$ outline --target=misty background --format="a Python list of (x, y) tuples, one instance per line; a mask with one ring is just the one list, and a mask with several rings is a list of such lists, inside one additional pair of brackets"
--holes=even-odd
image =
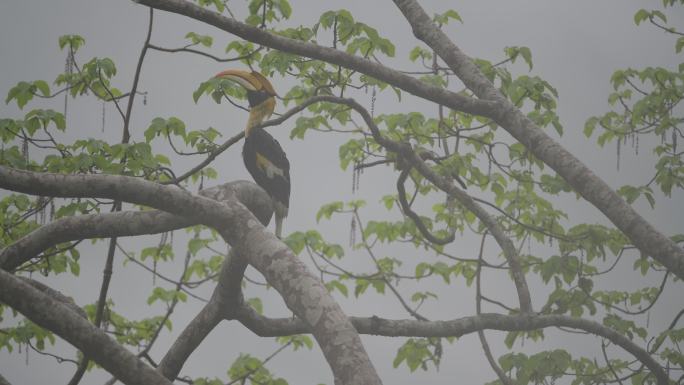
[[(509, 46), (527, 46), (532, 50), (534, 67), (530, 74), (522, 59), (509, 67), (514, 75), (538, 75), (560, 91), (558, 113), (566, 133), (557, 139), (612, 187), (645, 184), (655, 171), (647, 142), (642, 142), (638, 157), (630, 146), (623, 146), (618, 171), (615, 143), (602, 149), (581, 133), (586, 119), (609, 111), (610, 76), (615, 69), (654, 66), (676, 67), (683, 58), (674, 54), (674, 38), (646, 23), (635, 27), (632, 15), (640, 8), (659, 8), (661, 1), (553, 1), (543, 0), (507, 1), (420, 1), (429, 15), (452, 8), (458, 11), (465, 23), (451, 22), (444, 31), (467, 55), (496, 62), (504, 58), (503, 49)], [(148, 9), (131, 1), (77, 0), (7, 1), (0, 1), (0, 95), (5, 95), (18, 81), (43, 79), (51, 83), (64, 69), (66, 52), (60, 51), (56, 40), (63, 34), (80, 34), (87, 41), (75, 57), (80, 65), (94, 57), (110, 57), (119, 69), (112, 83), (123, 92), (129, 90), (147, 28)], [(397, 175), (392, 168), (381, 166), (363, 171), (358, 192), (352, 193), (352, 171), (340, 169), (337, 148), (350, 136), (309, 132), (303, 140), (288, 139), (295, 117), (280, 126), (269, 128), (288, 154), (292, 168), (292, 199), (283, 234), (317, 228), (326, 240), (345, 246), (344, 266), (355, 271), (369, 270), (371, 265), (364, 253), (348, 249), (351, 217), (341, 216), (317, 224), (315, 215), (322, 204), (340, 200), (365, 199), (368, 203), (361, 213), (363, 219), (399, 220), (398, 212), (387, 213), (379, 197), (393, 193)], [(225, 102), (219, 105), (206, 96), (194, 104), (192, 94), (199, 84), (224, 69), (241, 65), (217, 63), (197, 55), (149, 51), (143, 65), (139, 90), (147, 93), (145, 105), (138, 95), (131, 123), (132, 141), (144, 141), (143, 133), (153, 118), (178, 116), (190, 130), (216, 127), (226, 139), (243, 129), (247, 114)], [(426, 383), (436, 384), (481, 383), (496, 379), (474, 333), (446, 346), (441, 368), (411, 373), (405, 365), (393, 370), (392, 361), (404, 338), (361, 336), (373, 362), (385, 384)], [(291, 1), (293, 17), (274, 25), (278, 28), (313, 25), (325, 10), (349, 9), (356, 20), (369, 24), (396, 46), (396, 55), (383, 63), (400, 70), (422, 70), (408, 59), (409, 50), (418, 45), (405, 19), (391, 1)], [(180, 376), (226, 378), (226, 371), (241, 351), (263, 359), (279, 346), (273, 339), (256, 337), (236, 322), (225, 322), (215, 329), (185, 364)], [(151, 274), (132, 264), (123, 265), (123, 255), (117, 253), (110, 293), (115, 311), (133, 320), (163, 313), (163, 305), (145, 303), (153, 285)], [(122, 122), (114, 108), (90, 98), (69, 99), (65, 144), (84, 137), (120, 142)], [(0, 372), (14, 385), (68, 382), (76, 366), (31, 352), (0, 351)], [(81, 245), (81, 274), (77, 277), (66, 274), (48, 277), (32, 276), (73, 298), (79, 306), (96, 302), (106, 254), (105, 242)], [(475, 314), (474, 290), (460, 281), (449, 286), (436, 281), (401, 284), (402, 293), (409, 297), (417, 286), (440, 294), (440, 300), (424, 305), (420, 311), (431, 320), (450, 319)], [(151, 43), (173, 49), (189, 43), (184, 37), (190, 31), (215, 37), (211, 52), (219, 56), (234, 36), (182, 16), (156, 11)], [(267, 368), (292, 384), (332, 384), (332, 374), (317, 345), (312, 351), (285, 352), (268, 363)], [(655, 210), (639, 199), (635, 209), (666, 235), (684, 233), (684, 200), (681, 191), (670, 199), (658, 194)], [(359, 299), (333, 294), (349, 315), (410, 318), (391, 293), (381, 297), (371, 289)], [(534, 352), (546, 349), (568, 349), (572, 354), (600, 354), (600, 343), (596, 337), (560, 333), (547, 328), (544, 344), (516, 343), (515, 351)], [(662, 276), (634, 274), (631, 267), (638, 254), (633, 252), (601, 286), (620, 290), (657, 285)], [(391, 90), (377, 95), (374, 114), (420, 111), (434, 117), (437, 106), (404, 94), (400, 103)], [(157, 361), (204, 304), (192, 300), (178, 306), (172, 317), (173, 331), (164, 331), (151, 354)], [(242, 164), (240, 142), (210, 164), (219, 172), (219, 179), (206, 182), (206, 187), (238, 179), (252, 180)], [(593, 206), (566, 193), (552, 200), (571, 215), (568, 223), (609, 223)], [(681, 293), (671, 287), (647, 316), (652, 330), (661, 330), (684, 305)], [(506, 274), (490, 273), (482, 278), (484, 294), (509, 304), (515, 304), (514, 286)], [(244, 297), (262, 296), (266, 316), (290, 316), (276, 292), (249, 285)], [(390, 244), (382, 253), (401, 259), (408, 274), (420, 260), (430, 260), (433, 253)], [(35, 100), (21, 111), (13, 104), (0, 104), (0, 118), (20, 118), (33, 107), (63, 110), (63, 97), (52, 100)], [(182, 230), (174, 232), (175, 262), (160, 265), (159, 272), (173, 278), (178, 275), (188, 235)], [(480, 237), (460, 237), (446, 249), (463, 257), (476, 257)], [(159, 243), (159, 236), (124, 239), (121, 244), (130, 252)], [(550, 290), (530, 275), (534, 308), (541, 308)], [(505, 354), (504, 333), (487, 332), (495, 357)], [(202, 157), (172, 159), (177, 176), (201, 161)], [(86, 374), (81, 384), (102, 384), (111, 377), (100, 369)], [(49, 351), (74, 359), (76, 351), (60, 339)], [(239, 20), (246, 16), (246, 0), (227, 2)], [(350, 95), (370, 110), (372, 94), (361, 91)], [(669, 25), (684, 26), (684, 13), (667, 12)], [(283, 91), (295, 84), (288, 79), (274, 78), (276, 91)], [(486, 259), (500, 259), (498, 247), (492, 243), (486, 247)], [(426, 215), (435, 201), (424, 200), (415, 209)], [(197, 293), (208, 299), (214, 285), (206, 285)], [(1, 328), (16, 323), (6, 310)], [(263, 280), (253, 269), (247, 270), (247, 277)], [(329, 44), (324, 31), (319, 37), (319, 44)], [(501, 311), (484, 303), (484, 311)], [(532, 249), (547, 258), (547, 249)], [(502, 129), (496, 135), (511, 139)], [(275, 111), (286, 111), (280, 103)]]

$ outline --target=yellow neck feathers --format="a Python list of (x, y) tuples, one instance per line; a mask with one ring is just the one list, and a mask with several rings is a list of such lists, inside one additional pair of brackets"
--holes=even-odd
[(247, 125), (245, 129), (245, 136), (249, 136), (251, 129), (255, 126), (259, 124), (270, 117), (275, 107), (275, 98), (270, 97), (262, 103), (258, 105), (253, 107), (250, 111), (248, 120)]

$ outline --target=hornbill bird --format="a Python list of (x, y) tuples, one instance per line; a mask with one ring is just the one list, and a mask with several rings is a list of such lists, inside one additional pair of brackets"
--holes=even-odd
[(269, 194), (273, 202), (276, 226), (275, 234), (280, 239), (282, 234), (282, 222), (288, 213), (290, 193), (290, 177), (289, 173), (290, 165), (285, 153), (279, 143), (268, 133), (262, 128), (254, 127), (272, 115), (274, 110), (276, 93), (270, 82), (261, 74), (255, 71), (250, 72), (242, 70), (231, 69), (218, 73), (215, 77), (230, 80), (243, 87), (246, 91), (250, 109), (248, 121), (245, 130), (245, 141), (242, 154), (245, 166), (257, 184)]

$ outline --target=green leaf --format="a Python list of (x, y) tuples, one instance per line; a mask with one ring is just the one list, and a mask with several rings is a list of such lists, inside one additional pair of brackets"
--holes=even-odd
[(166, 125), (168, 129), (169, 134), (172, 133), (178, 136), (184, 137), (185, 135), (185, 129), (186, 127), (183, 121), (175, 117), (170, 117), (168, 120)]
[(396, 200), (395, 196), (393, 195), (386, 195), (382, 197), (381, 200), (386, 208), (387, 210), (391, 210)]
[(591, 117), (586, 121), (583, 132), (586, 137), (591, 137), (599, 121), (599, 118), (595, 117)]
[(186, 39), (190, 39), (193, 44), (200, 44), (206, 47), (211, 47), (212, 43), (213, 43), (213, 39), (211, 36), (207, 35), (200, 35), (194, 32), (188, 32), (185, 37)]
[(653, 209), (655, 208), (655, 199), (652, 193), (648, 191), (644, 191), (644, 196), (647, 200), (652, 210)]
[(330, 219), (333, 213), (339, 212), (343, 209), (344, 205), (342, 201), (337, 201), (327, 204), (323, 205), (319, 210), (316, 215), (316, 220), (318, 223), (323, 216), (326, 219)]
[(662, 13), (663, 12), (657, 10), (653, 10), (651, 13), (651, 17), (656, 17), (666, 23), (667, 21), (666, 15)]
[(33, 81), (33, 85), (40, 91), (43, 96), (49, 96), (50, 94), (50, 90), (48, 85), (46, 81), (41, 80)]
[(419, 46), (417, 46), (412, 49), (409, 54), (409, 59), (412, 61), (416, 61), (419, 57), (423, 59), (424, 60), (432, 60), (432, 52)]
[(78, 35), (64, 35), (59, 37), (58, 41), (60, 49), (64, 49), (67, 45), (71, 47), (75, 53), (81, 46), (85, 44), (84, 38)]
[(450, 18), (459, 21), (460, 23), (464, 23), (458, 12), (452, 9), (451, 9), (441, 14), (435, 14), (433, 18), (433, 21), (439, 25), (443, 25), (448, 24)]
[(197, 254), (200, 250), (204, 248), (209, 244), (211, 243), (211, 239), (192, 238), (188, 243), (188, 250), (193, 256)]
[(460, 22), (463, 23), (463, 21), (458, 12), (452, 9), (450, 10), (448, 10), (442, 14), (448, 18), (451, 18)]
[(109, 78), (115, 75), (116, 75), (116, 68), (114, 63), (111, 59), (107, 58), (103, 58), (103, 59), (98, 60), (97, 64), (107, 77)]
[(398, 351), (396, 356), (393, 361), (393, 365), (396, 369), (402, 362), (405, 362), (411, 372), (414, 372), (420, 366), (423, 370), (427, 370), (425, 363), (430, 358), (434, 359), (436, 358), (430, 351), (428, 347), (429, 343), (427, 339), (409, 339)]
[(12, 100), (16, 100), (17, 106), (21, 109), (31, 100), (32, 100), (34, 95), (33, 92), (36, 88), (33, 84), (23, 81), (21, 81), (15, 86), (11, 88), (5, 100), (6, 105)]
[(160, 117), (155, 117), (152, 121), (149, 127), (145, 130), (144, 135), (147, 143), (151, 142), (153, 138), (160, 134), (163, 130), (166, 124), (166, 120)]
[(640, 9), (634, 16), (634, 21), (636, 25), (638, 25), (643, 21), (649, 18), (649, 12), (644, 9)]
[(326, 283), (325, 284), (325, 285), (329, 292), (333, 292), (336, 288), (342, 294), (346, 297), (348, 296), (348, 287), (337, 280), (333, 280)]
[(257, 297), (247, 299), (247, 304), (251, 306), (258, 314), (263, 314), (263, 305), (261, 299)]
[(524, 60), (528, 65), (530, 71), (533, 68), (532, 57), (530, 49), (527, 47), (520, 47), (519, 51)]
[(357, 279), (354, 293), (356, 298), (357, 298), (366, 291), (370, 284), (370, 281), (363, 279)]
[(207, 82), (202, 82), (198, 88), (193, 92), (193, 99), (196, 104), (197, 104), (199, 98), (205, 93), (210, 90), (213, 90), (213, 82), (209, 81), (205, 81)]
[(360, 139), (351, 139), (346, 143), (339, 147), (339, 151), (340, 167), (344, 170), (346, 170), (350, 163), (355, 163), (360, 161), (365, 156), (364, 152), (365, 146), (365, 141)]
[(643, 257), (636, 259), (633, 265), (634, 270), (639, 269), (642, 275), (646, 275), (646, 274), (650, 268), (650, 264), (648, 259), (644, 257)]
[(504, 341), (506, 346), (510, 349), (512, 348), (515, 342), (515, 341), (520, 334), (521, 333), (517, 331), (513, 331), (506, 334), (505, 341)]
[(618, 189), (617, 193), (624, 197), (627, 202), (627, 203), (632, 204), (641, 194), (640, 190), (637, 188), (632, 186), (626, 185)]
[(278, 0), (276, 4), (276, 6), (279, 10), (282, 15), (285, 19), (289, 19), (292, 13), (292, 9), (290, 4), (288, 0)]

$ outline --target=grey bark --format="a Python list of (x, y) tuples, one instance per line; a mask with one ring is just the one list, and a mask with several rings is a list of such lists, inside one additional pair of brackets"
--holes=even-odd
[[(9, 271), (14, 270), (23, 263), (37, 256), (42, 252), (55, 245), (62, 243), (81, 239), (132, 236), (161, 233), (194, 225), (199, 222), (158, 210), (149, 211), (127, 211), (104, 214), (94, 214), (60, 218), (41, 227), (0, 251), (0, 267)], [(201, 191), (200, 195), (219, 201), (230, 199), (236, 199), (245, 205), (262, 223), (267, 224), (270, 219), (271, 201), (261, 188), (250, 182), (244, 181), (234, 181), (220, 186), (209, 188)]]
[(600, 178), (577, 158), (545, 133), (498, 91), (467, 56), (433, 23), (416, 0), (393, 0), (410, 24), (415, 36), (433, 49), (438, 54), (473, 93), (481, 99), (494, 102), (497, 106), (484, 116), (490, 117), (541, 160), (552, 168), (562, 177), (584, 198), (595, 206), (645, 254), (655, 259), (680, 278), (684, 280), (684, 251), (673, 241), (658, 231), (642, 217)]
[[(482, 115), (491, 110), (495, 104), (488, 101), (471, 98), (437, 87), (428, 85), (417, 79), (364, 58), (347, 54), (339, 50), (276, 35), (259, 28), (250, 26), (202, 7), (192, 2), (183, 0), (132, 0), (136, 2), (154, 8), (187, 16), (216, 27), (246, 40), (272, 48), (291, 53), (324, 61), (363, 73), (398, 87), (410, 93), (457, 110)], [(444, 104), (445, 99), (448, 103)]]
[(493, 217), (469, 195), (454, 184), (452, 180), (439, 175), (431, 169), (409, 144), (396, 142), (383, 136), (367, 110), (353, 99), (330, 96), (321, 97), (324, 101), (346, 105), (353, 109), (362, 117), (369, 128), (375, 141), (386, 149), (398, 155), (437, 187), (457, 200), (467, 209), (474, 213), (480, 221), (484, 224), (494, 237), (497, 243), (501, 248), (509, 264), (519, 300), (521, 312), (532, 312), (531, 297), (527, 283), (519, 261), (519, 255), (513, 243)]
[(157, 369), (167, 378), (176, 378), (183, 365), (192, 353), (215, 327), (224, 319), (232, 320), (239, 309), (245, 306), (241, 289), (242, 278), (247, 265), (245, 259), (239, 256), (236, 251), (232, 248), (223, 264), (216, 288), (210, 300), (185, 329), (177, 339), (161, 361)]
[[(666, 376), (664, 371), (648, 353), (625, 337), (597, 322), (559, 315), (531, 315), (509, 316), (494, 314), (481, 315), (446, 321), (389, 320), (376, 317), (351, 317), (352, 326), (360, 333), (386, 336), (423, 337), (456, 337), (487, 329), (510, 331), (531, 330), (553, 326), (563, 326), (583, 330), (606, 338), (631, 353), (653, 371), (661, 382)], [(258, 314), (243, 302), (240, 284), (245, 265), (244, 259), (239, 258), (234, 248), (223, 266), (216, 289), (210, 301), (205, 307), (185, 329), (162, 360), (157, 370), (169, 379), (176, 376), (189, 356), (216, 325), (223, 319), (236, 319), (256, 334), (262, 336), (282, 336), (312, 332), (312, 328), (299, 318), (269, 319)], [(269, 220), (271, 211), (263, 191), (249, 182), (234, 182), (201, 192), (215, 199), (241, 199), (260, 215), (263, 224)], [(74, 307), (70, 299), (51, 289), (45, 287), (40, 289), (65, 305)], [(164, 219), (157, 229), (163, 231), (172, 225), (178, 225), (178, 216), (156, 216)], [(145, 235), (150, 230), (142, 226), (135, 226), (128, 230), (130, 235), (135, 235), (133, 228)], [(83, 228), (74, 221), (73, 234), (68, 236), (74, 237)], [(123, 228), (115, 222), (109, 222), (111, 231), (118, 231)], [(82, 216), (84, 226), (96, 219), (90, 216)], [(98, 231), (103, 235), (111, 235), (104, 224)], [(99, 214), (105, 218), (114, 218), (109, 214)], [(30, 248), (30, 242), (21, 242), (25, 247)], [(133, 215), (122, 218), (137, 218)], [(0, 185), (3, 183), (0, 171)], [(151, 212), (141, 212), (136, 214), (147, 214)]]
[[(479, 315), (444, 321), (392, 320), (375, 317), (349, 317), (359, 333), (364, 334), (397, 337), (458, 337), (484, 330), (515, 331), (528, 331), (550, 327), (566, 327), (585, 331), (598, 336), (604, 337), (630, 353), (652, 371), (656, 377), (659, 385), (668, 385), (668, 376), (656, 360), (645, 350), (637, 345), (628, 338), (611, 329), (596, 322), (589, 320), (562, 315), (542, 315), (538, 314), (520, 315), (505, 315), (490, 313), (484, 313)], [(288, 318), (267, 318), (258, 314), (251, 309), (243, 309), (239, 320), (257, 335), (269, 337), (308, 333), (309, 329), (301, 320)]]
[(257, 218), (238, 201), (233, 199), (220, 203), (212, 199), (194, 195), (176, 186), (165, 186), (134, 178), (110, 175), (69, 175), (29, 172), (0, 167), (0, 188), (36, 195), (59, 197), (89, 197), (114, 199), (152, 207), (188, 218), (216, 229), (231, 246), (264, 276), (270, 285), (280, 293), (288, 307), (309, 325), (333, 372), (336, 384), (381, 384), (380, 380), (352, 324), (318, 278), (314, 276), (289, 248), (263, 227)]
[(141, 361), (133, 354), (113, 340), (85, 318), (73, 311), (66, 305), (47, 294), (42, 292), (23, 280), (0, 269), (0, 302), (8, 305), (24, 315), (38, 325), (53, 332), (78, 348), (125, 384), (130, 385), (172, 385), (169, 381)]
[(551, 167), (560, 175), (578, 192), (608, 217), (645, 254), (653, 257), (680, 278), (684, 280), (684, 251), (640, 216), (605, 183), (576, 158), (546, 134), (508, 101), (501, 97), (497, 90), (487, 81), (467, 57), (434, 26), (417, 2), (394, 0), (411, 24), (415, 35), (433, 48), (480, 99), (472, 98), (426, 84), (410, 76), (360, 57), (350, 55), (338, 50), (271, 34), (261, 29), (249, 26), (234, 19), (228, 18), (185, 0), (133, 0), (139, 3), (155, 8), (187, 16), (211, 25), (242, 38), (275, 49), (324, 61), (357, 71), (388, 83), (412, 94), (456, 110), (493, 119), (530, 150), (533, 154)]

